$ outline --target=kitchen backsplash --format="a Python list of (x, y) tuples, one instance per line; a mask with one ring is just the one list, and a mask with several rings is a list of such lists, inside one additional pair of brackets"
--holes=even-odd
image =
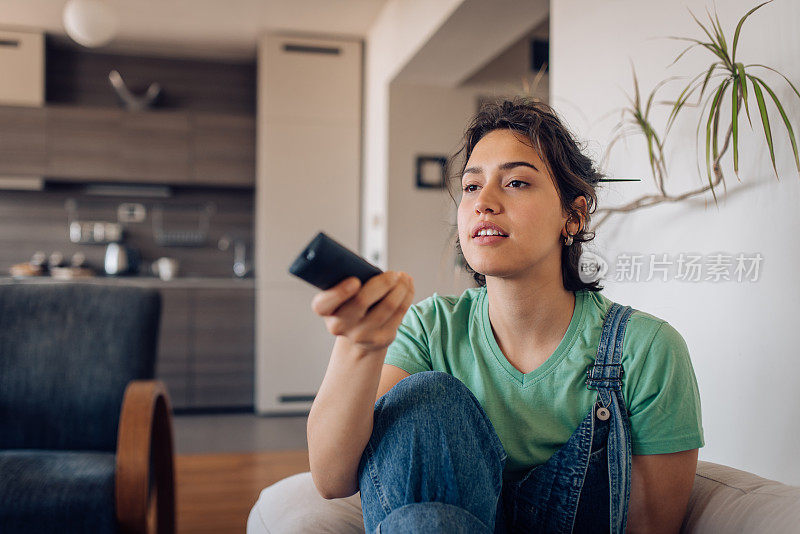
[[(253, 252), (253, 191), (232, 189), (191, 189), (171, 188), (171, 196), (153, 198), (132, 193), (121, 196), (90, 195), (84, 185), (52, 184), (43, 191), (0, 191), (0, 276), (8, 276), (11, 265), (29, 261), (37, 251), (62, 253), (67, 263), (75, 252), (81, 252), (89, 265), (102, 274), (106, 245), (74, 243), (70, 241), (69, 227), (71, 221), (118, 223), (119, 206), (123, 204), (138, 204), (144, 208), (144, 218), (139, 222), (123, 222), (124, 244), (137, 250), (142, 257), (140, 275), (151, 276), (150, 265), (160, 257), (173, 257), (179, 261), (179, 277), (234, 277), (234, 240), (241, 240), (246, 246), (246, 262), (252, 266)], [(200, 246), (163, 246), (167, 243), (177, 244), (202, 236), (204, 229), (206, 234)], [(227, 250), (220, 250), (221, 241), (228, 244)], [(128, 211), (141, 211), (138, 205)]]

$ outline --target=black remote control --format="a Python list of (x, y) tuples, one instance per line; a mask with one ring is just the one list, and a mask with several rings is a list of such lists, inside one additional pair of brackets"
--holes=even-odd
[(289, 267), (289, 273), (294, 275), (323, 290), (327, 290), (347, 278), (354, 276), (360, 279), (363, 285), (367, 280), (383, 271), (343, 245), (331, 238), (323, 232), (319, 232), (310, 242)]

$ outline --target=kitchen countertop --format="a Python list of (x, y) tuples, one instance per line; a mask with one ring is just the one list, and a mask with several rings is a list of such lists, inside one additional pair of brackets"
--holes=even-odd
[(49, 276), (16, 277), (4, 276), (0, 278), (0, 284), (27, 283), (45, 283), (74, 282), (98, 284), (129, 285), (143, 287), (172, 288), (232, 288), (255, 289), (255, 278), (246, 278), (242, 279), (231, 277), (178, 277), (168, 281), (162, 280), (156, 277), (134, 276), (99, 276), (88, 278), (79, 278), (72, 280), (55, 279)]

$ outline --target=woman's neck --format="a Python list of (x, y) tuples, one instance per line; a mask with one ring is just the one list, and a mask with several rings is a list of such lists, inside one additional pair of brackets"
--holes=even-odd
[(499, 346), (508, 359), (513, 363), (528, 368), (539, 365), (550, 356), (563, 338), (570, 324), (576, 303), (576, 293), (565, 289), (560, 279), (547, 284), (524, 282), (492, 278), (487, 280), (487, 293), (490, 323)]

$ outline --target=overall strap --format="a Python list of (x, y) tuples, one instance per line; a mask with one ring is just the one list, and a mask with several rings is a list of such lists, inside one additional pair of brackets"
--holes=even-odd
[(630, 430), (627, 412), (622, 393), (622, 377), (624, 370), (621, 363), (624, 335), (628, 320), (634, 309), (613, 302), (605, 318), (595, 363), (587, 369), (587, 389), (598, 389), (598, 401), (611, 412), (607, 449), (608, 453), (610, 509), (611, 533), (621, 533), (625, 531), (630, 493), (631, 463), (631, 449)]

